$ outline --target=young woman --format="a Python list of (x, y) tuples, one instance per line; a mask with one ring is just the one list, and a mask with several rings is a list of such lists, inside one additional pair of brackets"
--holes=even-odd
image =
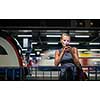
[(79, 61), (78, 49), (75, 47), (71, 47), (70, 44), (71, 39), (70, 35), (69, 35), (65, 33), (63, 33), (61, 37), (61, 40), (60, 41), (62, 45), (62, 48), (57, 50), (56, 49), (55, 56), (55, 62), (54, 60), (55, 66), (57, 66), (61, 65), (62, 66), (60, 74), (60, 80), (78, 80), (79, 78), (77, 74), (77, 69), (82, 70), (82, 68)]

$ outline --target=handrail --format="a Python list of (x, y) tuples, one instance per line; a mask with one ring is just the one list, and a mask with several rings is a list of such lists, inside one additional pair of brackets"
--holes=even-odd
[[(0, 80), (30, 80), (28, 79), (29, 77), (33, 79), (31, 80), (39, 80), (37, 79), (42, 78), (41, 80), (48, 80), (48, 79), (51, 80), (56, 80), (53, 78), (57, 77), (56, 78), (57, 81), (62, 67), (63, 68), (65, 67), (48, 66), (40, 66), (38, 67), (29, 67), (31, 68), (23, 67), (0, 67)], [(83, 68), (87, 68), (87, 71), (85, 71), (88, 77), (89, 82), (91, 80), (100, 80), (100, 66), (83, 66)], [(32, 74), (33, 74), (33, 76), (29, 75)], [(46, 79), (45, 78), (46, 76), (48, 78)]]

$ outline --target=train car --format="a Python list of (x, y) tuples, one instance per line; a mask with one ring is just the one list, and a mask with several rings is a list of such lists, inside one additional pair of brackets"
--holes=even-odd
[(18, 45), (17, 43), (12, 36), (11, 37), (8, 33), (4, 32), (0, 32), (0, 67), (18, 67), (22, 66), (22, 65), (21, 50)]

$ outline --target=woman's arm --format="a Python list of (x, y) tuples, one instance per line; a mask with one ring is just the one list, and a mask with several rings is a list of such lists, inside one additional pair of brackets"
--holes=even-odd
[(77, 66), (77, 67), (81, 68), (81, 65), (79, 61), (78, 49), (74, 47), (73, 49), (72, 47), (72, 54), (74, 62)]
[(56, 49), (55, 56), (55, 61), (54, 62), (55, 66), (58, 66), (59, 65), (62, 58), (64, 54), (64, 48), (61, 53), (57, 50)]

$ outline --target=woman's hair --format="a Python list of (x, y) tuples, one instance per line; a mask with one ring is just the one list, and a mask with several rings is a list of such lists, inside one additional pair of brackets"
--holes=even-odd
[(69, 36), (69, 37), (71, 36), (67, 33), (62, 33), (61, 38), (61, 40), (63, 36)]

